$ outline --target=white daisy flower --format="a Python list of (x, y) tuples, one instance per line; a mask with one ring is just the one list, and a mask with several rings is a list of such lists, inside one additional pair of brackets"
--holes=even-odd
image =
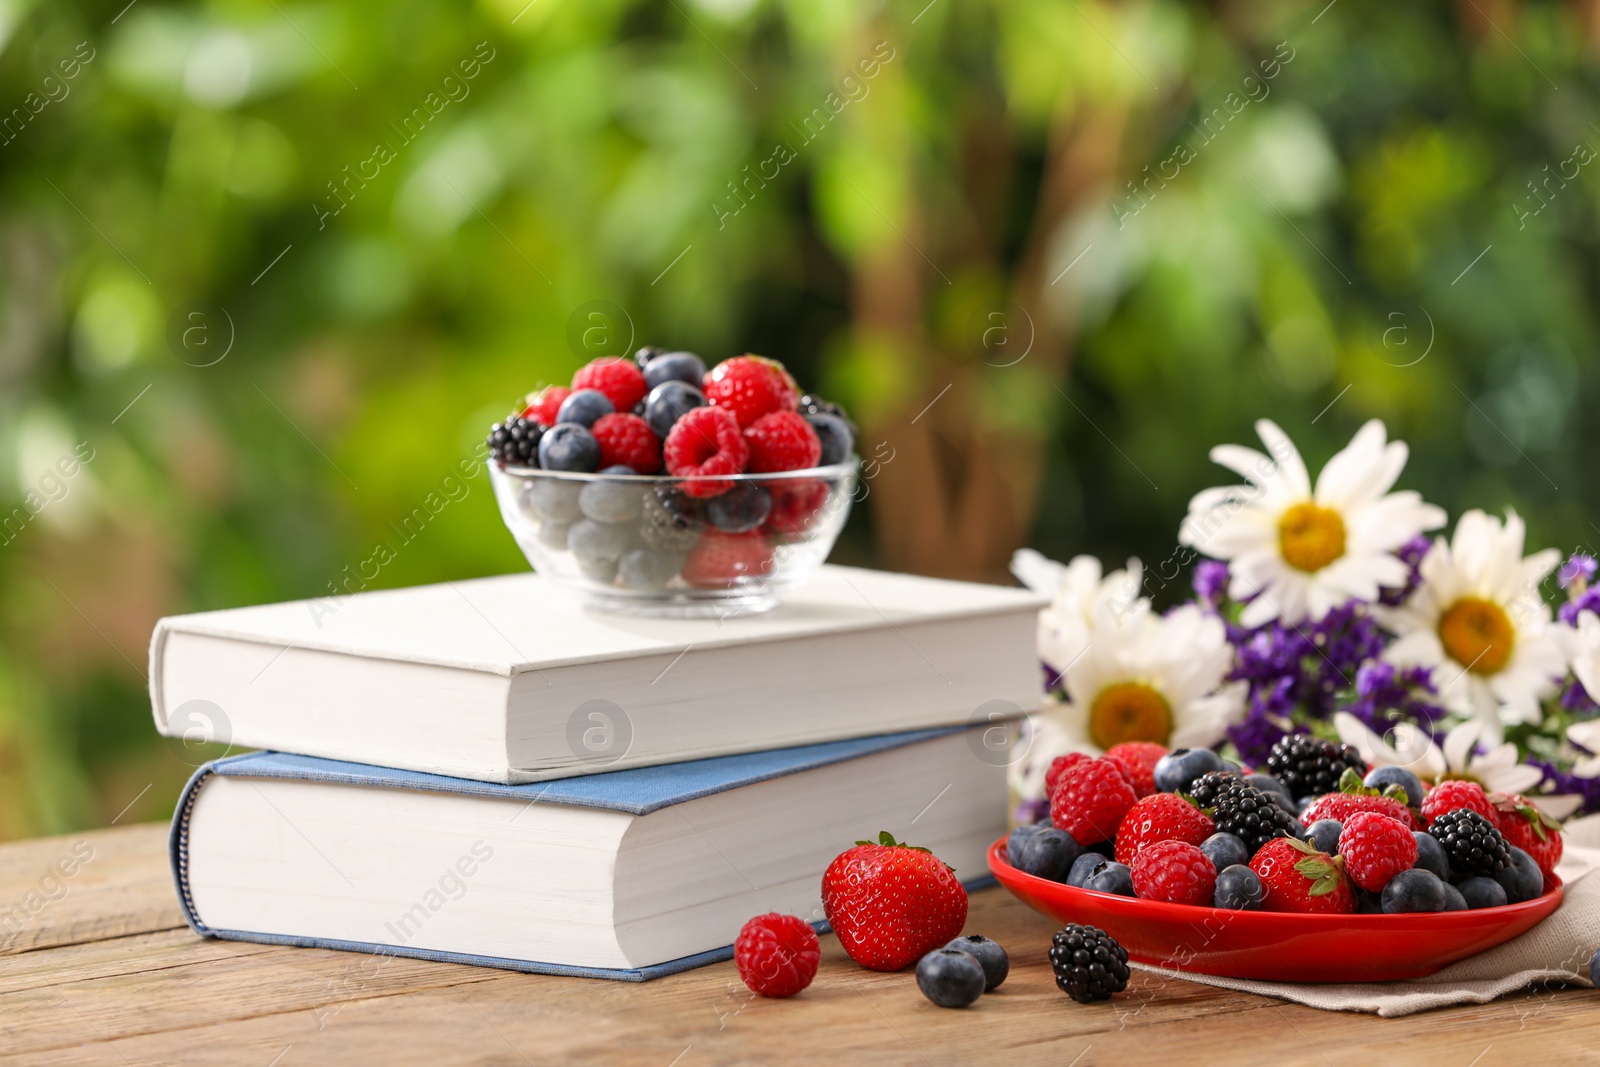
[(1345, 448), (1327, 461), (1313, 488), (1303, 459), (1279, 426), (1264, 418), (1255, 425), (1271, 456), (1234, 444), (1213, 448), (1210, 459), (1244, 477), (1249, 484), (1210, 488), (1194, 496), (1180, 531), (1180, 542), (1230, 564), (1230, 596), (1247, 601), (1240, 623), (1253, 628), (1279, 617), (1289, 624), (1318, 619), (1350, 599), (1377, 601), (1380, 587), (1404, 586), (1408, 569), (1393, 553), (1412, 537), (1446, 524), (1444, 510), (1424, 502), (1416, 491), (1390, 492), (1409, 455), (1404, 442), (1387, 442), (1385, 424), (1375, 419), (1366, 423)]
[[(1600, 620), (1593, 612), (1585, 611), (1579, 614), (1576, 627), (1568, 630), (1572, 672), (1593, 699), (1600, 693)], [(1571, 724), (1566, 731), (1568, 740), (1590, 752), (1600, 753), (1600, 719)], [(1571, 772), (1579, 777), (1590, 778), (1600, 776), (1600, 754), (1580, 759), (1574, 765)]]
[(1130, 560), (1128, 569), (1101, 578), (1099, 562), (1080, 556), (1068, 565), (1056, 601), (1041, 615), (1040, 656), (1062, 674), (1065, 696), (1033, 717), (1033, 740), (1026, 757), (1013, 767), (1012, 785), (1024, 800), (1042, 796), (1044, 774), (1053, 758), (1072, 750), (1097, 754), (1123, 741), (1150, 741), (1174, 747), (1206, 747), (1223, 740), (1226, 728), (1243, 714), (1245, 686), (1241, 683), (1223, 684), (1234, 657), (1221, 621), (1191, 603), (1163, 617), (1152, 610), (1149, 599), (1137, 596), (1141, 571), (1138, 560)]
[(1477, 509), (1462, 514), (1450, 543), (1439, 537), (1420, 564), (1420, 585), (1400, 608), (1381, 611), (1380, 618), (1399, 636), (1383, 655), (1397, 665), (1429, 665), (1443, 705), (1464, 715), (1475, 715), (1483, 725), (1482, 742), (1496, 748), (1503, 737), (1503, 721), (1537, 723), (1542, 718), (1541, 700), (1553, 692), (1567, 669), (1565, 642), (1539, 593), (1539, 585), (1560, 561), (1560, 553), (1551, 548), (1523, 558), (1525, 530), (1522, 520), (1512, 511), (1504, 522)]

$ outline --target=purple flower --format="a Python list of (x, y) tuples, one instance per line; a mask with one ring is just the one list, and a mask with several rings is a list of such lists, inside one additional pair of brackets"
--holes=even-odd
[(1044, 676), (1044, 689), (1047, 694), (1054, 693), (1064, 693), (1064, 671), (1058, 671), (1048, 663), (1041, 660), (1041, 665)]
[(1424, 666), (1400, 667), (1380, 660), (1370, 660), (1359, 667), (1356, 674), (1355, 698), (1343, 709), (1360, 719), (1370, 728), (1381, 734), (1386, 727), (1400, 721), (1411, 721), (1428, 728), (1447, 713), (1445, 709), (1433, 700), (1437, 695), (1430, 668)]
[(1198, 600), (1213, 609), (1217, 608), (1225, 597), (1230, 576), (1227, 564), (1221, 561), (1206, 559), (1198, 563), (1193, 571), (1192, 582), (1193, 590)]
[(1023, 826), (1031, 825), (1048, 819), (1050, 815), (1049, 799), (1040, 798), (1020, 801), (1014, 814), (1018, 825)]
[(1592, 778), (1581, 777), (1561, 769), (1554, 764), (1538, 758), (1528, 758), (1527, 763), (1544, 771), (1544, 777), (1540, 786), (1548, 785), (1552, 788), (1541, 791), (1557, 794), (1577, 795), (1583, 797), (1583, 804), (1574, 815), (1600, 812), (1600, 777)]
[(1597, 560), (1588, 554), (1575, 553), (1563, 564), (1558, 573), (1558, 581), (1561, 588), (1566, 589), (1577, 583), (1585, 585), (1593, 580), (1597, 571)]
[(1576, 626), (1578, 615), (1585, 610), (1600, 614), (1600, 586), (1588, 586), (1558, 608), (1558, 619), (1569, 626)]
[(1565, 710), (1583, 718), (1592, 718), (1596, 713), (1600, 713), (1600, 706), (1590, 695), (1582, 683), (1575, 677), (1570, 677), (1568, 684), (1563, 689), (1559, 698), (1560, 705)]
[(1405, 584), (1400, 587), (1387, 587), (1380, 589), (1380, 603), (1389, 606), (1398, 606), (1407, 600), (1421, 582), (1420, 564), (1431, 546), (1431, 541), (1425, 536), (1419, 535), (1407, 541), (1394, 554), (1408, 567), (1408, 576)]

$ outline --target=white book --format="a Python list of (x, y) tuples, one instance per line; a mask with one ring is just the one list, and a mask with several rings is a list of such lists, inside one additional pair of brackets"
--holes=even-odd
[(772, 910), (821, 922), (820, 877), (836, 854), (882, 831), (931, 851), (967, 883), (987, 879), (986, 849), (1006, 831), (1005, 770), (974, 728), (889, 735), (518, 786), (478, 783), (278, 753), (249, 754), (207, 764), (192, 780), (175, 811), (172, 857), (181, 904), (191, 926), (202, 936), (405, 955), (531, 971), (641, 980), (726, 958), (743, 922)]
[(533, 573), (163, 618), (151, 638), (150, 686), (155, 724), (164, 734), (502, 783), (523, 783), (721, 755), (1018, 716), (1042, 702), (1042, 674), (1034, 648), (1039, 597), (1027, 590), (828, 566), (771, 613), (712, 620), (636, 618), (587, 612), (573, 598)]

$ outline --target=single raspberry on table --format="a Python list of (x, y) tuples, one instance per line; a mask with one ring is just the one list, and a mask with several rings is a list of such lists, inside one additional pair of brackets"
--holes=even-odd
[(1498, 816), (1498, 825), (1507, 843), (1528, 853), (1535, 861), (1546, 877), (1551, 877), (1564, 852), (1563, 836), (1560, 823), (1544, 813), (1523, 795), (1490, 794)]
[(1116, 861), (1131, 866), (1136, 856), (1158, 841), (1180, 840), (1197, 846), (1217, 831), (1213, 820), (1188, 800), (1176, 794), (1156, 793), (1138, 800), (1122, 819), (1116, 834), (1114, 853)]
[(1080, 764), (1090, 762), (1094, 757), (1082, 752), (1070, 752), (1053, 759), (1047, 769), (1045, 775), (1045, 793), (1047, 798), (1054, 793), (1055, 788), (1062, 776), (1070, 769)]
[(1389, 797), (1368, 793), (1329, 793), (1317, 799), (1301, 813), (1300, 820), (1305, 826), (1322, 819), (1332, 819), (1342, 823), (1355, 814), (1361, 812), (1371, 812), (1394, 819), (1409, 829), (1421, 829), (1410, 810), (1404, 803)]
[(1266, 841), (1248, 865), (1261, 880), (1266, 893), (1262, 908), (1269, 911), (1308, 913), (1347, 914), (1355, 911), (1355, 898), (1349, 880), (1334, 858), (1297, 839), (1283, 837)]
[(808, 469), (817, 466), (821, 453), (820, 441), (816, 432), (804, 416), (792, 411), (777, 411), (759, 417), (743, 431), (750, 450), (748, 470), (753, 473), (777, 472)]
[(770, 482), (765, 485), (772, 498), (772, 508), (765, 526), (772, 533), (786, 537), (793, 537), (805, 534), (813, 527), (828, 498), (828, 484), (822, 481), (808, 478), (797, 478)]
[(522, 414), (523, 418), (532, 418), (547, 429), (556, 424), (558, 411), (561, 405), (571, 394), (573, 390), (565, 386), (551, 385), (538, 391), (527, 398)]
[(1339, 854), (1344, 859), (1344, 869), (1356, 885), (1370, 892), (1380, 892), (1394, 875), (1413, 866), (1417, 859), (1418, 847), (1411, 828), (1395, 819), (1372, 811), (1356, 812), (1345, 820), (1338, 841)]
[(735, 959), (738, 972), (748, 988), (761, 995), (778, 998), (791, 996), (806, 988), (814, 979), (820, 959), (820, 947), (818, 935), (809, 924), (794, 915), (771, 913), (752, 918), (742, 928), (735, 943)]
[(770, 573), (773, 560), (773, 548), (759, 529), (742, 533), (729, 533), (708, 529), (689, 553), (681, 573), (682, 578), (691, 585), (700, 588), (725, 588), (733, 586), (742, 578), (763, 577)]
[(613, 413), (600, 417), (590, 429), (600, 448), (599, 470), (619, 464), (629, 467), (637, 474), (653, 474), (659, 469), (661, 461), (659, 441), (644, 419), (634, 415)]
[(573, 377), (573, 390), (594, 389), (605, 395), (617, 412), (632, 412), (636, 404), (645, 397), (648, 389), (643, 373), (638, 365), (631, 359), (607, 356), (593, 360), (578, 371)]
[(1139, 796), (1145, 797), (1157, 792), (1154, 782), (1154, 766), (1169, 751), (1165, 746), (1151, 742), (1124, 742), (1113, 746), (1105, 752), (1106, 757), (1119, 763), (1129, 775)]
[(1475, 811), (1493, 823), (1499, 822), (1499, 816), (1488, 796), (1478, 783), (1462, 780), (1447, 780), (1439, 783), (1429, 790), (1420, 807), (1424, 824), (1430, 827), (1437, 817), (1448, 812), (1464, 808)]
[[(674, 424), (664, 444), (663, 456), (667, 470), (672, 475), (685, 478), (711, 476), (733, 475), (743, 472), (749, 457), (748, 446), (733, 416), (722, 408), (702, 407), (685, 412)], [(733, 484), (732, 480), (685, 481), (680, 487), (686, 494), (699, 498), (708, 498), (726, 492)]]
[(748, 354), (724, 360), (705, 375), (703, 391), (709, 404), (733, 413), (741, 427), (747, 427), (766, 414), (779, 411), (796, 411), (800, 395), (797, 385), (780, 362), (762, 357)]
[(861, 841), (835, 858), (822, 876), (822, 898), (826, 915), (847, 954), (857, 963), (872, 970), (888, 971), (901, 970), (957, 937), (965, 924), (968, 907), (967, 893), (950, 868), (926, 849), (899, 843), (885, 831), (876, 843)]
[(1210, 905), (1217, 873), (1212, 861), (1193, 843), (1177, 840), (1164, 840), (1148, 845), (1132, 860), (1131, 875), (1135, 893), (1142, 899), (1194, 905)]
[(1081, 845), (1090, 845), (1113, 838), (1122, 820), (1138, 799), (1125, 771), (1115, 762), (1099, 757), (1071, 768), (1059, 779), (1050, 798), (1052, 819), (1056, 827), (1065, 831)]

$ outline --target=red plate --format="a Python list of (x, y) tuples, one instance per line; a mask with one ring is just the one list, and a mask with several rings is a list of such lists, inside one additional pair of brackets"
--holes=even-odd
[(1009, 864), (1003, 837), (989, 848), (988, 863), (997, 880), (1022, 901), (1058, 921), (1094, 925), (1107, 931), (1126, 948), (1132, 961), (1235, 978), (1305, 982), (1389, 981), (1426, 976), (1447, 965), (1499, 945), (1527, 931), (1558, 908), (1564, 895), (1560, 878), (1548, 879), (1545, 892), (1534, 900), (1500, 907), (1447, 913), (1396, 915), (1314, 915), (1220, 909), (1142, 900), (1076, 888), (1020, 872)]

